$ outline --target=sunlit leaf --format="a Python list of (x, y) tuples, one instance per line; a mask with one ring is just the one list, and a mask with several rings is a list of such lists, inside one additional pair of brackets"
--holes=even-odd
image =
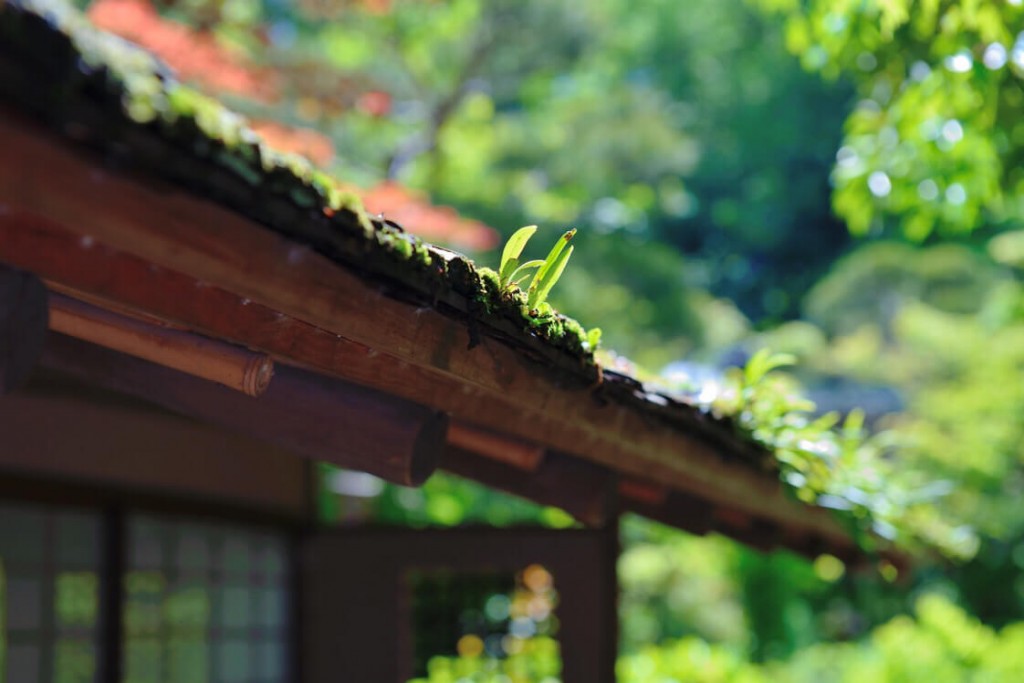
[(529, 225), (521, 228), (514, 233), (505, 244), (502, 254), (499, 271), (499, 276), (502, 283), (507, 283), (518, 266), (518, 259), (529, 240), (537, 230), (537, 225)]
[(572, 246), (566, 252), (565, 248), (572, 239), (576, 233), (576, 229), (571, 229), (565, 233), (557, 240), (534, 278), (529, 289), (528, 300), (531, 308), (546, 300), (548, 294), (563, 272), (569, 256), (572, 252)]

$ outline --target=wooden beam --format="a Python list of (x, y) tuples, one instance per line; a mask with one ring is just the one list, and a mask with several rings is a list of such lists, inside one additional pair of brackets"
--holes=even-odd
[(32, 274), (8, 267), (0, 262), (0, 396), (11, 392), (25, 382), (39, 358), (47, 325), (47, 292), (40, 280)]
[(538, 444), (507, 437), (489, 430), (483, 429), (462, 421), (454, 421), (449, 424), (448, 443), (458, 448), (511, 466), (524, 471), (531, 472), (537, 469), (545, 455), (545, 448)]
[(846, 545), (848, 536), (827, 512), (789, 501), (775, 477), (733, 460), (720, 447), (694, 435), (687, 425), (656, 418), (625, 404), (595, 401), (587, 392), (534, 364), (525, 354), (490, 336), (471, 350), (466, 322), (394, 298), (344, 268), (220, 206), (144, 178), (118, 174), (17, 120), (0, 116), (0, 135), (7, 141), (0, 150), (0, 202), (12, 207), (0, 217), (0, 257), (78, 292), (137, 309), (209, 335), (256, 348), (278, 357), (426, 405), (486, 429), (579, 456), (636, 478), (656, 481), (717, 506), (735, 509)]
[(50, 329), (57, 332), (118, 351), (228, 387), (252, 397), (261, 396), (266, 390), (273, 374), (273, 360), (265, 354), (250, 352), (243, 348), (184, 331), (163, 328), (108, 311), (60, 294), (50, 296)]
[(620, 479), (618, 486), (618, 493), (622, 498), (636, 500), (647, 504), (656, 505), (662, 504), (667, 500), (670, 490), (664, 484), (656, 484), (630, 477)]
[(46, 366), (104, 388), (136, 396), (179, 413), (290, 449), (297, 454), (368, 472), (401, 485), (416, 486), (422, 484), (436, 468), (445, 443), (447, 416), (417, 404), (295, 368), (279, 366), (274, 380), (263, 395), (255, 399), (214, 383), (73, 338), (50, 333), (41, 362)]
[(563, 454), (549, 453), (534, 471), (528, 472), (516, 466), (480, 456), (460, 448), (450, 446), (443, 457), (441, 464), (442, 469), (540, 504), (558, 507), (590, 527), (604, 527), (615, 515), (614, 474), (604, 467)]
[(629, 487), (619, 489), (621, 504), (624, 511), (636, 513), (662, 523), (699, 535), (704, 535), (716, 529), (714, 522), (714, 508), (705, 501), (697, 497), (675, 492), (669, 493), (664, 500), (659, 501), (633, 495), (634, 491)]
[[(833, 538), (820, 535), (812, 530), (781, 526), (771, 518), (746, 515), (733, 508), (712, 506), (700, 498), (674, 490), (661, 498), (649, 494), (658, 488), (645, 482), (632, 482), (619, 487), (623, 509), (698, 535), (703, 535), (714, 532), (731, 538), (761, 551), (786, 549), (813, 559), (826, 551), (849, 563), (853, 563), (863, 555), (851, 537), (840, 543)], [(899, 566), (907, 566), (906, 556), (887, 548), (879, 555)]]
[(0, 398), (0, 432), (3, 436), (3, 446), (0, 450), (0, 472), (4, 476), (19, 475), (78, 484), (96, 485), (114, 493), (183, 496), (222, 504), (236, 504), (301, 519), (307, 514), (309, 485), (304, 461), (286, 450), (255, 439), (244, 437), (175, 414), (112, 400), (95, 392), (83, 395), (72, 389), (37, 383), (36, 376), (23, 391)]

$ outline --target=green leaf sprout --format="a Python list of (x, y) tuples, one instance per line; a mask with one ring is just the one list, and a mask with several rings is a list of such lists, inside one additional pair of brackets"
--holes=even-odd
[(515, 286), (527, 275), (529, 270), (542, 266), (544, 262), (539, 260), (530, 261), (520, 265), (519, 258), (526, 244), (537, 230), (537, 225), (530, 225), (519, 229), (510, 237), (503, 250), (499, 271), (499, 281), (503, 291), (510, 289)]
[(526, 291), (526, 311), (538, 311), (535, 317), (551, 314), (550, 306), (546, 304), (547, 297), (563, 273), (574, 248), (568, 245), (576, 234), (576, 229), (572, 229), (564, 233), (556, 242), (544, 260), (532, 260), (520, 264), (520, 256), (527, 243), (537, 230), (537, 226), (531, 225), (519, 229), (510, 237), (503, 249), (499, 270), (499, 281), (502, 292), (509, 293), (518, 290), (520, 283), (528, 277), (529, 271), (534, 270), (533, 278)]
[(576, 229), (571, 229), (562, 235), (552, 248), (547, 257), (535, 275), (527, 292), (528, 300), (528, 306), (531, 310), (535, 309), (545, 302), (549, 293), (562, 274), (574, 249), (572, 246), (566, 247), (572, 239), (576, 233)]

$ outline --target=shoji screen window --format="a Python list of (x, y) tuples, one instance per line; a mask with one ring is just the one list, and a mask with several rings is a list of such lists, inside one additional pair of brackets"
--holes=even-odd
[(100, 516), (94, 512), (72, 510), (34, 504), (2, 502), (0, 506), (0, 680), (4, 683), (92, 683), (98, 677), (101, 532)]
[(124, 671), (126, 683), (281, 683), (288, 679), (288, 580), (285, 539), (281, 535), (228, 525), (139, 516), (128, 520), (128, 568), (125, 576)]

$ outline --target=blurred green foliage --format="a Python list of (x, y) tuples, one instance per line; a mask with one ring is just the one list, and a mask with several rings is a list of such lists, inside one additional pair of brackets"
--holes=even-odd
[(897, 242), (877, 242), (866, 245), (838, 262), (827, 277), (818, 282), (804, 300), (805, 316), (831, 335), (848, 334), (865, 325), (875, 324), (891, 337), (895, 317), (905, 305), (918, 301), (938, 310), (953, 314), (975, 314), (981, 311), (989, 295), (997, 288), (1009, 284), (1010, 279), (1006, 271), (981, 254), (961, 245), (940, 245), (921, 250)]
[[(819, 683), (858, 683), (866, 680), (881, 683), (910, 683), (924, 680), (954, 683), (971, 680), (1014, 683), (1024, 669), (1024, 623), (997, 630), (985, 626), (943, 597), (935, 594), (921, 596), (912, 615), (898, 616), (873, 630), (863, 643), (818, 644), (805, 649), (788, 661), (754, 665), (735, 649), (710, 643), (696, 636), (685, 637), (657, 647), (648, 646), (619, 659), (616, 678), (624, 683), (692, 682), (697, 683), (765, 683), (772, 681)], [(481, 658), (435, 658), (427, 679), (417, 679), (415, 683), (452, 683), (469, 680), (474, 683), (531, 682), (557, 681), (551, 674), (557, 670), (550, 640), (501, 663)]]
[(434, 474), (420, 489), (381, 483), (365, 497), (357, 499), (348, 498), (332, 484), (332, 480), (345, 472), (328, 463), (320, 463), (317, 470), (318, 516), (324, 522), (333, 523), (351, 518), (355, 520), (373, 519), (388, 524), (398, 524), (417, 527), (433, 526), (448, 527), (464, 524), (483, 523), (499, 527), (521, 524), (537, 524), (553, 528), (565, 528), (574, 525), (573, 517), (561, 510), (550, 507), (541, 507), (527, 501), (489, 489), (478, 483), (443, 473)]
[(983, 625), (946, 599), (936, 595), (925, 595), (917, 601), (914, 616), (899, 616), (873, 630), (865, 642), (815, 645), (802, 651), (791, 660), (759, 666), (748, 663), (734, 651), (691, 637), (657, 648), (652, 648), (621, 658), (618, 672), (620, 680), (629, 683), (646, 683), (654, 681), (693, 681), (705, 683), (750, 683), (782, 680), (813, 683), (850, 683), (864, 681), (899, 683), (926, 680), (949, 682), (975, 680), (1009, 682), (1017, 680), (1024, 669), (1024, 627), (1018, 625), (997, 631)]
[[(1024, 555), (1013, 552), (1024, 537), (1024, 515), (1018, 503), (1024, 480), (1024, 427), (1018, 418), (1024, 411), (1024, 305), (1019, 272), (998, 271), (989, 263), (989, 274), (980, 268), (971, 272), (987, 284), (968, 307), (948, 304), (949, 300), (897, 295), (887, 316), (872, 321), (866, 315), (862, 323), (836, 336), (830, 348), (809, 363), (830, 372), (894, 384), (903, 390), (908, 407), (903, 413), (886, 417), (885, 424), (903, 436), (899, 467), (931, 472), (937, 480), (948, 482), (932, 507), (981, 531), (984, 541), (977, 559), (959, 572), (958, 587), (976, 610), (999, 623), (1024, 615), (1024, 581), (1015, 578), (1024, 567)], [(905, 255), (906, 272), (925, 272), (923, 276), (907, 280), (903, 286), (923, 290), (931, 278), (927, 268), (920, 268), (936, 254), (931, 250), (918, 250)], [(848, 274), (841, 268), (820, 287), (841, 292)], [(994, 575), (1007, 582), (1007, 591), (997, 594), (986, 584)]]
[(465, 657), (435, 657), (428, 664), (428, 677), (413, 679), (408, 683), (558, 683), (561, 666), (557, 640), (547, 637), (534, 637), (525, 641), (521, 651), (499, 660), (482, 656)]
[(1018, 114), (1024, 102), (1020, 81), (1024, 74), (1024, 37), (1019, 31), (1024, 19), (1024, 9), (1019, 2), (996, 0), (872, 0), (865, 2), (754, 0), (757, 4), (786, 18), (786, 45), (806, 67), (833, 78), (841, 75), (856, 82), (859, 102), (847, 118), (844, 142), (838, 152), (833, 176), (835, 208), (857, 235), (891, 230), (918, 242), (937, 230), (947, 235), (974, 231), (989, 225), (1011, 224), (1024, 216), (1024, 175), (1020, 169), (1024, 151), (1024, 127)]

